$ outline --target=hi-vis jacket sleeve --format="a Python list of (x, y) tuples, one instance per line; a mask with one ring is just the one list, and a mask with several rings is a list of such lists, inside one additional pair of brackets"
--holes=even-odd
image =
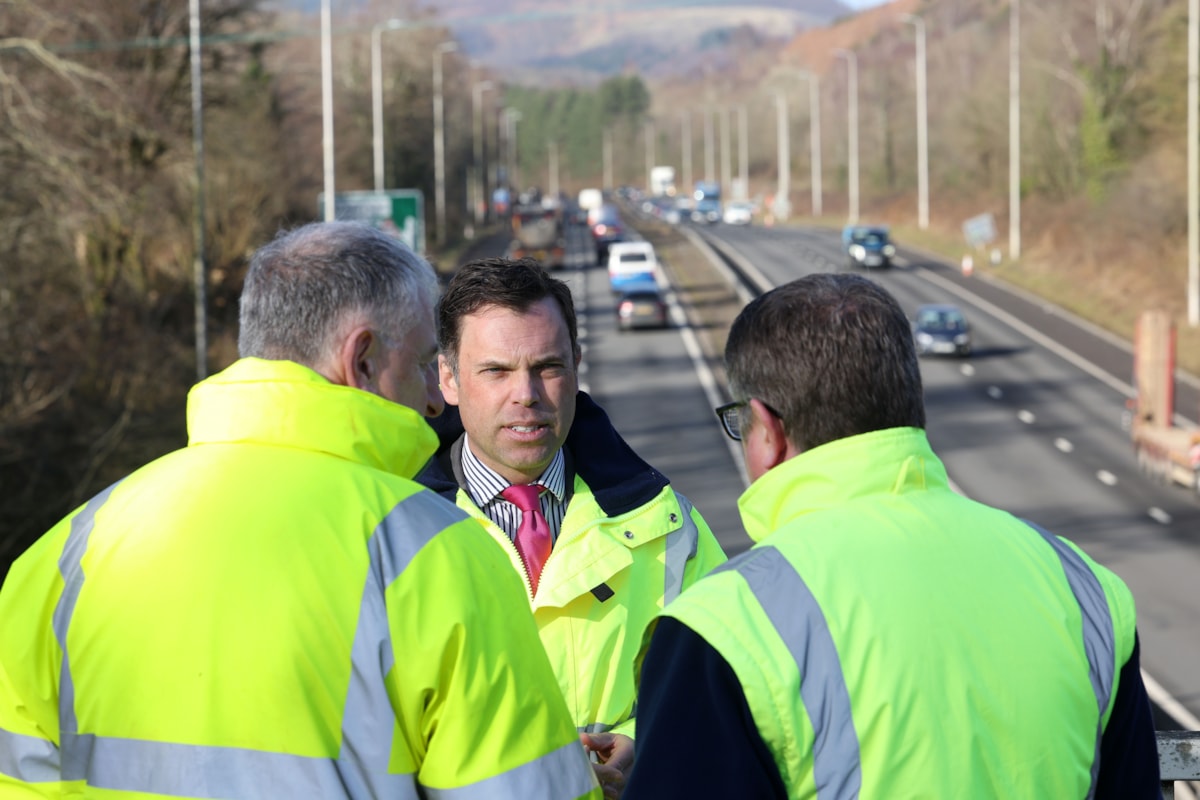
[[(674, 581), (668, 580), (664, 583), (663, 608), (667, 606), (684, 590), (728, 560), (726, 555), (710, 528), (697, 509), (683, 495), (677, 495), (681, 507), (688, 514), (694, 534), (694, 546), (689, 546), (689, 553), (682, 571), (682, 580)], [(652, 632), (655, 626), (653, 621), (643, 633), (642, 643), (635, 662), (635, 675), (640, 674), (641, 665), (648, 649)], [(614, 728), (612, 732), (636, 738), (636, 716), (632, 716)], [(668, 574), (674, 571), (668, 566)], [(667, 561), (672, 560), (668, 554)]]
[[(427, 687), (421, 705), (400, 705), (398, 720), (401, 737), (418, 760), (417, 779), (429, 798), (496, 800), (600, 798), (601, 794), (536, 629), (523, 584), (486, 532), (474, 520), (464, 520), (424, 547), (387, 593), (387, 606), (395, 644), (393, 684), (397, 690), (416, 685)], [(440, 590), (430, 595), (430, 575), (435, 576)], [(404, 772), (408, 765), (393, 764)]]

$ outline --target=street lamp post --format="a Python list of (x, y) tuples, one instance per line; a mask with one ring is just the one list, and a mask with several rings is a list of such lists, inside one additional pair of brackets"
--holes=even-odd
[(811, 188), (812, 198), (812, 213), (815, 218), (821, 217), (823, 210), (823, 203), (820, 119), (820, 107), (819, 80), (817, 74), (809, 71), (801, 71), (801, 75), (807, 80), (809, 89), (810, 133)]
[(790, 209), (790, 148), (787, 100), (783, 92), (776, 92), (775, 97), (777, 117), (777, 140), (778, 184), (773, 211), (777, 219), (781, 221), (787, 221)]
[(521, 112), (511, 107), (505, 107), (503, 117), (507, 149), (507, 177), (509, 185), (514, 191), (518, 190), (519, 184), (517, 175), (518, 159), (518, 152), (516, 136), (516, 124), (522, 117)]
[(651, 119), (647, 118), (644, 122), (644, 148), (645, 152), (646, 186), (652, 189), (651, 175), (655, 161), (655, 128)]
[(848, 152), (849, 188), (849, 223), (854, 224), (859, 220), (859, 184), (858, 137), (857, 57), (853, 50), (839, 49), (834, 52), (846, 61), (848, 74)]
[(750, 196), (748, 177), (749, 148), (748, 137), (748, 116), (746, 107), (744, 104), (737, 107), (738, 119), (739, 165), (739, 177), (744, 195), (741, 199), (748, 200)]
[(925, 26), (922, 18), (912, 14), (900, 14), (901, 18), (914, 26), (916, 37), (916, 73), (918, 156), (918, 227), (923, 230), (928, 229), (929, 217), (928, 139), (927, 119), (926, 48)]
[(434, 120), (435, 178), (435, 212), (437, 227), (437, 241), (439, 245), (445, 244), (445, 157), (444, 103), (443, 90), (443, 57), (445, 53), (457, 50), (458, 46), (453, 40), (439, 44), (435, 50), (433, 62), (433, 72), (434, 94), (433, 102)]
[(1200, 100), (1200, 11), (1200, 0), (1189, 0), (1188, 46), (1188, 110), (1187, 119), (1188, 143), (1187, 148), (1188, 204), (1188, 324), (1193, 327), (1200, 325), (1200, 218), (1200, 147), (1198, 126), (1198, 104)]
[(482, 93), (494, 87), (492, 81), (486, 80), (475, 84), (473, 88), (472, 98), (474, 139), (475, 203), (474, 211), (476, 225), (483, 225), (486, 200), (486, 169), (484, 165), (483, 148)]
[(391, 18), (373, 26), (371, 32), (372, 95), (374, 172), (375, 191), (380, 192), (384, 190), (384, 162), (382, 78), (381, 53), (381, 33), (386, 30), (394, 30), (407, 26), (406, 20)]
[(1009, 256), (1013, 261), (1020, 257), (1021, 244), (1020, 225), (1020, 106), (1019, 98), (1020, 90), (1020, 27), (1019, 0), (1011, 0), (1010, 13), (1009, 137), (1009, 205), (1010, 209), (1009, 230)]
[(681, 112), (681, 152), (683, 188), (690, 195), (693, 177), (692, 158), (692, 110), (686, 109)]
[(704, 134), (705, 156), (705, 181), (712, 182), (715, 178), (714, 128), (713, 116), (714, 112), (710, 101), (704, 108)]
[(552, 139), (548, 143), (548, 195), (553, 198), (557, 202), (559, 194), (559, 171), (558, 142)]
[(720, 130), (721, 146), (720, 159), (721, 171), (720, 178), (722, 190), (725, 197), (729, 197), (732, 178), (731, 169), (731, 146), (730, 113), (728, 109), (722, 108), (717, 112), (720, 116)]
[(610, 128), (606, 127), (603, 131), (602, 145), (603, 181), (603, 191), (609, 191), (613, 189), (613, 163), (612, 133)]
[(334, 142), (332, 68), (331, 0), (322, 0), (321, 7), (322, 104), (323, 134), (324, 214), (325, 221), (332, 221), (335, 217), (334, 176), (335, 172), (334, 157)]
[(207, 315), (206, 310), (207, 284), (206, 265), (203, 121), (200, 0), (190, 0), (189, 12), (191, 76), (193, 123), (193, 145), (195, 164), (195, 205), (193, 217), (194, 258), (193, 262), (196, 366), (197, 381), (207, 378)]

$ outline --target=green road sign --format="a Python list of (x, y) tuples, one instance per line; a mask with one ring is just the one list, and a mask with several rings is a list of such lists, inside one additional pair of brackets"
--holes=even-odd
[[(379, 192), (371, 191), (356, 191), (335, 193), (335, 220), (360, 221), (393, 233), (417, 253), (425, 255), (425, 232), (423, 194), (419, 190), (400, 189)], [(322, 192), (318, 198), (318, 209), (324, 209), (324, 198)]]

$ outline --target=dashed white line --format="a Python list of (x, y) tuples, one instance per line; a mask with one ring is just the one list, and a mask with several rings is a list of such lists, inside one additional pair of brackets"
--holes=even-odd
[(1169, 525), (1173, 520), (1172, 516), (1169, 513), (1162, 509), (1157, 507), (1152, 507), (1148, 509), (1148, 515), (1157, 522), (1163, 525)]
[(1054, 444), (1057, 449), (1064, 453), (1068, 453), (1072, 452), (1074, 448), (1072, 443), (1068, 440), (1061, 437), (1055, 438)]
[(1022, 422), (1026, 424), (1033, 424), (1036, 420), (1036, 416), (1028, 410), (1022, 409), (1017, 414), (1017, 418)]
[(973, 376), (975, 373), (975, 369), (973, 365), (969, 364), (964, 364), (960, 366), (960, 370), (963, 375), (969, 377)]
[(993, 399), (1001, 399), (1003, 396), (1003, 391), (999, 387), (995, 386), (990, 386), (987, 390), (987, 395)]
[(1109, 486), (1115, 486), (1118, 482), (1117, 477), (1112, 473), (1106, 470), (1101, 470), (1097, 472), (1096, 476), (1099, 481)]

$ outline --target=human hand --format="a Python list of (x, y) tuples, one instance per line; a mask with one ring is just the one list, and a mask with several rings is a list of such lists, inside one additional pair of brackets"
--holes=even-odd
[(604, 733), (583, 733), (579, 736), (584, 746), (598, 761), (593, 763), (593, 769), (604, 793), (605, 800), (619, 800), (634, 761), (634, 740), (622, 734)]

